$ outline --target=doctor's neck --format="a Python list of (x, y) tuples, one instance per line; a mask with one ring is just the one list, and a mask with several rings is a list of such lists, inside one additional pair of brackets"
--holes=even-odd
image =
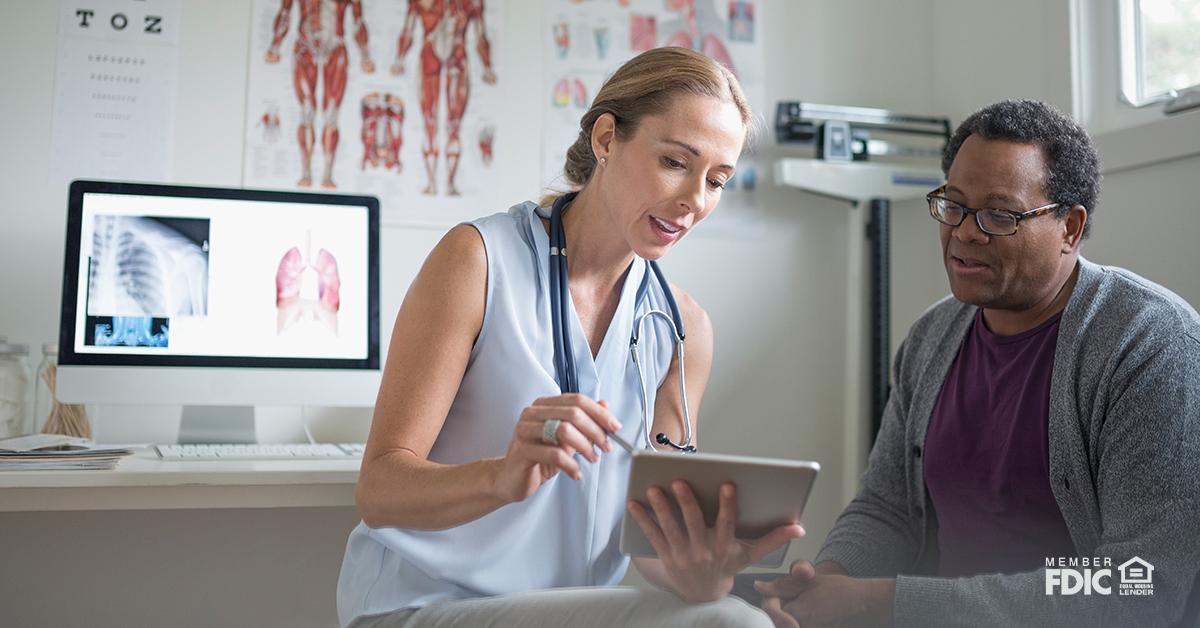
[(582, 189), (563, 214), (563, 225), (568, 255), (568, 279), (574, 281), (609, 283), (617, 283), (635, 257), (623, 233), (624, 226), (613, 221), (613, 213), (604, 204), (601, 190), (592, 184)]

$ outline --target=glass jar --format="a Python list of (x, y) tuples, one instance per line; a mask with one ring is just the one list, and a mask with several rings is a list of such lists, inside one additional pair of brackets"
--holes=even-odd
[(29, 384), (28, 346), (8, 342), (6, 337), (0, 336), (0, 438), (22, 435), (30, 432), (27, 401)]
[(48, 342), (42, 344), (42, 360), (38, 367), (35, 380), (36, 389), (33, 410), (31, 431), (40, 431), (45, 424), (55, 401), (54, 395), (50, 388), (48, 377), (53, 377), (52, 371), (56, 369), (58, 354), (58, 343)]

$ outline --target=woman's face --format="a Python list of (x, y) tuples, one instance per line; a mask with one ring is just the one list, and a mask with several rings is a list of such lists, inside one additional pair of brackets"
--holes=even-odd
[(633, 136), (624, 141), (614, 139), (596, 153), (607, 160), (601, 168), (601, 190), (615, 227), (622, 231), (628, 244), (637, 255), (646, 259), (657, 259), (715, 209), (725, 184), (731, 179), (742, 148), (746, 129), (734, 103), (707, 96), (687, 95), (677, 97), (667, 113), (644, 117)]

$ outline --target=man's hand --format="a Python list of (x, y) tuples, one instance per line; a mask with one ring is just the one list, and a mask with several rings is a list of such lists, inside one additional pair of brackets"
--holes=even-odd
[(848, 625), (870, 627), (890, 627), (893, 622), (893, 609), (895, 593), (895, 580), (891, 578), (862, 579), (849, 577), (839, 568), (825, 568), (831, 563), (822, 563), (820, 570), (807, 561), (799, 561), (792, 565), (789, 575), (772, 582), (756, 582), (755, 587), (763, 596), (762, 607), (778, 628), (791, 628)]

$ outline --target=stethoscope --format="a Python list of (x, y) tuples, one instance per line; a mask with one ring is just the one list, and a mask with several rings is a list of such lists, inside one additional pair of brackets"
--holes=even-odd
[[(686, 393), (684, 366), (684, 345), (685, 329), (673, 294), (656, 261), (648, 261), (649, 272), (644, 273), (634, 301), (635, 307), (647, 293), (651, 274), (656, 278), (664, 294), (671, 314), (655, 309), (642, 315), (634, 321), (630, 343), (632, 358), (637, 370), (640, 387), (645, 443), (651, 450), (656, 449), (655, 443), (668, 446), (682, 453), (694, 453), (697, 449), (692, 445), (691, 422)], [(679, 367), (679, 385), (684, 415), (684, 441), (677, 445), (663, 432), (651, 439), (652, 420), (647, 388), (638, 349), (642, 328), (647, 318), (653, 316), (666, 320), (674, 335)], [(550, 292), (551, 314), (554, 338), (555, 366), (560, 387), (564, 393), (579, 392), (578, 377), (568, 326), (571, 299), (569, 291), (565, 236), (562, 224), (562, 212), (576, 198), (577, 192), (571, 192), (557, 199), (552, 206), (549, 239)]]

